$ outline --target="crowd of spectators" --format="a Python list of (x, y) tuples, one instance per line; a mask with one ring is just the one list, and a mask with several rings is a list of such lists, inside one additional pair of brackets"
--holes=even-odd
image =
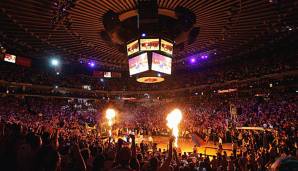
[[(131, 138), (131, 142), (125, 139), (113, 140), (106, 135), (105, 119), (102, 112), (106, 106), (111, 104), (104, 101), (96, 101), (72, 99), (54, 99), (35, 97), (24, 97), (2, 96), (0, 100), (1, 131), (0, 146), (0, 160), (4, 170), (146, 170), (244, 170), (265, 170), (271, 167), (277, 167), (281, 170), (297, 170), (297, 98), (295, 94), (272, 94), (272, 95), (260, 98), (251, 97), (217, 96), (194, 99), (190, 101), (168, 101), (155, 104), (132, 102), (127, 102), (123, 104), (113, 104), (113, 107), (117, 108), (119, 113), (114, 126), (114, 135), (125, 135)], [(190, 138), (195, 133), (205, 142), (211, 142), (218, 146), (218, 152), (216, 156), (205, 156), (194, 151), (188, 153), (181, 153), (176, 148), (172, 147), (173, 138), (169, 138), (169, 145), (167, 150), (144, 148), (146, 143), (135, 142), (135, 137), (150, 135), (167, 136), (171, 131), (167, 129), (165, 119), (166, 115), (174, 106), (179, 107), (183, 113), (183, 120), (180, 126), (180, 137)], [(233, 152), (231, 156), (222, 151), (222, 143), (233, 143)], [(241, 114), (231, 117), (230, 110), (230, 104), (242, 109)], [(235, 129), (242, 126), (262, 127), (265, 131)], [(134, 131), (134, 135), (128, 133)]]
[[(188, 58), (180, 59), (173, 57), (172, 75), (161, 75), (166, 81), (156, 84), (144, 84), (136, 82), (135, 76), (128, 76), (128, 69), (122, 72), (123, 78), (95, 78), (92, 71), (101, 70), (100, 67), (87, 68), (84, 64), (66, 64), (50, 68), (39, 62), (42, 60), (32, 60), (32, 67), (22, 67), (16, 64), (0, 60), (0, 170), (7, 171), (266, 171), (298, 171), (298, 115), (297, 78), (298, 68), (297, 37), (293, 36), (278, 43), (273, 40), (281, 38), (273, 36), (272, 41), (268, 40), (268, 45), (255, 49), (243, 49), (243, 55), (230, 57), (210, 54), (209, 59), (200, 62), (187, 62)], [(182, 120), (179, 126), (179, 139), (186, 140), (195, 144), (192, 151), (182, 151), (183, 145), (173, 147), (175, 138), (171, 136), (171, 132), (166, 123), (166, 115), (175, 108), (179, 108), (183, 114)], [(113, 126), (108, 126), (105, 115), (105, 110), (109, 107), (116, 108), (117, 114)], [(199, 153), (198, 149), (207, 144), (216, 149), (216, 154)], [(167, 137), (167, 148), (161, 149), (154, 139)], [(229, 94), (221, 94), (216, 90), (234, 88), (236, 92)], [(296, 31), (285, 21), (281, 21), (287, 31)], [(242, 82), (249, 84), (249, 90), (243, 89)], [(278, 20), (284, 18), (277, 12)], [(222, 145), (229, 147), (230, 154)], [(255, 96), (255, 91), (261, 93)], [(161, 90), (154, 94), (154, 90)], [(267, 88), (262, 87), (266, 84)]]

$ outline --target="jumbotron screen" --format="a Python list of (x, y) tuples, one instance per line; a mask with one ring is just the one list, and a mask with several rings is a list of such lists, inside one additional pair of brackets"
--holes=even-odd
[(148, 59), (147, 53), (143, 53), (139, 55), (130, 59), (129, 58), (128, 64), (129, 62), (129, 69), (130, 75), (134, 75), (145, 71), (149, 70)]
[(133, 54), (137, 52), (139, 52), (139, 42), (140, 41), (136, 40), (132, 42), (127, 45), (127, 54), (128, 56)]
[(16, 63), (16, 56), (14, 55), (9, 54), (5, 54), (4, 59), (4, 61), (12, 63)]
[(171, 71), (172, 59), (163, 55), (156, 53), (153, 52), (152, 55), (152, 70), (163, 73), (171, 75)]
[(140, 39), (140, 47), (141, 51), (150, 51), (159, 50), (159, 39), (157, 38), (153, 39)]
[(173, 43), (169, 42), (165, 40), (161, 39), (161, 51), (162, 51), (168, 54), (172, 55), (173, 53)]
[(104, 78), (111, 78), (112, 77), (112, 73), (110, 72), (104, 72)]

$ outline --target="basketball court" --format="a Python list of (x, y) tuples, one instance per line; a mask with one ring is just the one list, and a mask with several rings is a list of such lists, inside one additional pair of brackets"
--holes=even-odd
[[(182, 153), (187, 152), (185, 153), (192, 152), (193, 152), (193, 148), (195, 144), (192, 140), (191, 138), (179, 138), (178, 141), (178, 149), (179, 147)], [(219, 147), (212, 142), (208, 142), (208, 143), (203, 145), (199, 147), (197, 147), (197, 153), (201, 153), (205, 155), (216, 155), (217, 149)], [(169, 138), (165, 136), (153, 136), (153, 143), (157, 143), (157, 148), (163, 150), (163, 149), (167, 149), (168, 147)], [(223, 144), (223, 151), (227, 151), (226, 152), (229, 157), (232, 153), (232, 147), (231, 143), (225, 143), (227, 144)], [(139, 143), (143, 140), (145, 141), (143, 142), (148, 142), (148, 138), (146, 135), (144, 138), (140, 137), (136, 139), (136, 142)]]

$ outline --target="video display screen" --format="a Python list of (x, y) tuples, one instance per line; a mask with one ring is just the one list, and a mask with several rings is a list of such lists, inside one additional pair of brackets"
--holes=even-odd
[(169, 42), (165, 40), (161, 39), (161, 51), (162, 51), (168, 54), (172, 55), (173, 53), (173, 43)]
[(141, 51), (148, 51), (159, 50), (159, 40), (158, 38), (156, 39), (140, 39), (140, 43)]
[(130, 59), (129, 59), (128, 63), (129, 61), (129, 69), (130, 75), (138, 74), (139, 73), (149, 70), (148, 62), (148, 58), (147, 53), (143, 53), (139, 55)]
[(4, 61), (12, 63), (16, 63), (16, 56), (14, 55), (9, 54), (5, 54), (4, 59)]
[(163, 55), (156, 53), (152, 53), (152, 70), (163, 73), (171, 75), (171, 71), (172, 59)]
[(132, 42), (127, 45), (127, 54), (128, 56), (133, 54), (137, 52), (139, 52), (139, 44), (138, 40), (136, 40)]
[(104, 77), (107, 78), (111, 78), (112, 77), (112, 73), (110, 72), (104, 72)]

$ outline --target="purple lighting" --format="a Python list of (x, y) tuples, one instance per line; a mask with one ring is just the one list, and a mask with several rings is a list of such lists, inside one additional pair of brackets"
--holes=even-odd
[(88, 64), (90, 67), (94, 67), (95, 65), (95, 63), (93, 62), (88, 62)]
[(202, 54), (201, 59), (207, 59), (209, 57), (207, 55), (203, 55)]
[(190, 62), (193, 63), (197, 62), (196, 61), (196, 59), (195, 58), (191, 58)]

